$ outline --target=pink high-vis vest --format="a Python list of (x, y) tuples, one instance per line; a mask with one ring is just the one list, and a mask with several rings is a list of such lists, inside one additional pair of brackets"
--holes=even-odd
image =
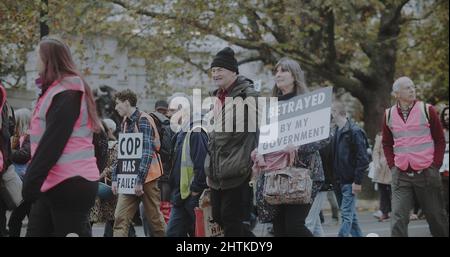
[(42, 136), (45, 131), (46, 125), (46, 116), (53, 99), (57, 94), (67, 90), (74, 90), (83, 92), (82, 96), (80, 114), (76, 122), (72, 133), (64, 149), (62, 154), (55, 165), (51, 168), (46, 179), (41, 188), (41, 192), (45, 192), (65, 180), (76, 176), (80, 176), (90, 181), (95, 181), (99, 179), (99, 171), (96, 164), (96, 160), (94, 150), (94, 145), (92, 144), (93, 134), (91, 122), (88, 116), (87, 106), (85, 98), (85, 94), (83, 82), (81, 78), (76, 76), (67, 76), (60, 81), (56, 81), (48, 88), (43, 96), (38, 99), (31, 121), (30, 128), (31, 157), (33, 158)]
[(407, 121), (405, 123), (397, 110), (397, 106), (394, 106), (387, 110), (386, 109), (387, 124), (393, 134), (394, 144), (393, 148), (394, 152), (394, 156), (395, 166), (403, 170), (407, 170), (409, 166), (414, 170), (418, 171), (428, 168), (433, 163), (434, 153), (434, 142), (431, 135), (430, 125), (426, 113), (426, 108), (430, 107), (423, 102), (417, 101), (414, 105), (409, 114)]
[[(7, 124), (6, 123), (6, 122), (2, 120), (1, 114), (4, 104), (5, 106), (6, 98), (6, 90), (2, 87), (4, 86), (0, 85), (0, 89), (2, 97), (0, 100), (0, 130), (4, 125), (3, 123)], [(3, 153), (0, 148), (0, 173), (3, 171), (4, 161)]]

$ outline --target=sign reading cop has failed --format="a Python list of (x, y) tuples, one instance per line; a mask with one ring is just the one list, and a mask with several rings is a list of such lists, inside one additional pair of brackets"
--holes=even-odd
[(138, 173), (139, 168), (142, 156), (143, 144), (143, 133), (120, 133), (118, 141), (118, 154), (117, 179), (118, 193), (123, 194), (135, 194), (134, 190)]
[(260, 134), (258, 148), (259, 153), (264, 154), (282, 150), (289, 145), (299, 146), (321, 140), (329, 137), (332, 96), (332, 87), (327, 87), (283, 101), (278, 100), (278, 105), (271, 107), (268, 112), (270, 123), (260, 127)]

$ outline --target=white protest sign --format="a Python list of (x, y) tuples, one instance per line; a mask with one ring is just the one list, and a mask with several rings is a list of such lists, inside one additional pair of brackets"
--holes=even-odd
[(118, 141), (118, 154), (117, 179), (118, 193), (123, 194), (135, 194), (134, 189), (139, 168), (142, 156), (143, 144), (143, 133), (120, 133)]
[[(290, 144), (296, 146), (307, 144), (328, 138), (330, 130), (330, 121), (332, 97), (332, 87), (327, 87), (283, 101), (279, 100), (278, 105), (269, 110), (270, 123), (260, 128), (260, 134), (258, 148), (259, 153), (264, 154), (282, 150)], [(274, 117), (278, 117), (274, 123), (272, 121)]]
[(254, 82), (254, 89), (258, 92), (262, 91), (261, 90), (261, 86), (262, 84), (261, 80), (258, 80)]
[(212, 214), (211, 197), (210, 198), (211, 193), (210, 189), (205, 189), (199, 199), (199, 207), (202, 213), (203, 214), (199, 216), (203, 219), (201, 219), (195, 222), (199, 222), (202, 224), (196, 224), (203, 227), (203, 230), (201, 230), (205, 233), (203, 235), (199, 235), (197, 236), (208, 237), (222, 237), (224, 236), (224, 232), (223, 228), (220, 227), (220, 225), (213, 221)]

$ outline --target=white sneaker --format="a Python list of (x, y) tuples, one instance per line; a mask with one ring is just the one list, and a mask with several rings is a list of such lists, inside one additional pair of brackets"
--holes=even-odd
[(373, 216), (378, 219), (382, 216), (382, 213), (379, 209), (377, 212), (373, 213)]

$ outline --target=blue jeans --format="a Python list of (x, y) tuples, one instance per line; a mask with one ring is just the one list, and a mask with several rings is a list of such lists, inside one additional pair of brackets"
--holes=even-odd
[(341, 210), (342, 222), (341, 227), (338, 234), (339, 237), (348, 237), (350, 233), (354, 237), (361, 237), (363, 236), (360, 228), (358, 224), (356, 209), (356, 196), (352, 192), (352, 184), (345, 184), (341, 185), (342, 197)]
[(23, 182), (23, 178), (27, 169), (28, 164), (13, 164), (15, 169), (15, 171), (21, 179)]
[(187, 237), (188, 235), (192, 237), (194, 236), (195, 228), (195, 215), (194, 208), (198, 207), (200, 194), (194, 196), (191, 195), (180, 204), (178, 205), (173, 205), (171, 209), (170, 216), (166, 231), (166, 237)]
[(324, 233), (321, 223), (320, 216), (320, 212), (322, 208), (323, 203), (327, 195), (327, 192), (323, 191), (322, 192), (318, 192), (314, 200), (305, 222), (306, 227), (308, 228), (315, 237), (321, 237), (325, 234)]

